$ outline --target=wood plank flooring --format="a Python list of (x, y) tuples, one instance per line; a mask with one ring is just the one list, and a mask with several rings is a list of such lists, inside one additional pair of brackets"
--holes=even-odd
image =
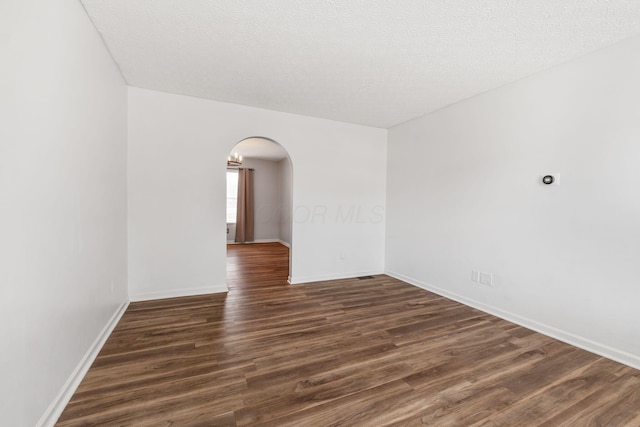
[(289, 270), (289, 249), (280, 243), (261, 243), (259, 244), (235, 244), (227, 245), (227, 285), (231, 291), (252, 290), (288, 286), (287, 281)]
[(640, 372), (383, 275), (363, 280), (353, 279), (287, 286), (288, 250), (279, 244), (230, 245), (228, 269), (229, 293), (132, 303), (100, 353), (59, 420), (58, 426), (114, 425), (157, 426), (421, 426), (640, 426)]

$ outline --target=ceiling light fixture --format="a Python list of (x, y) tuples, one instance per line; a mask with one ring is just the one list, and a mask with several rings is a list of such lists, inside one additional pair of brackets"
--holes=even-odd
[(227, 166), (240, 166), (242, 163), (243, 157), (236, 152), (233, 156), (229, 156), (227, 160)]

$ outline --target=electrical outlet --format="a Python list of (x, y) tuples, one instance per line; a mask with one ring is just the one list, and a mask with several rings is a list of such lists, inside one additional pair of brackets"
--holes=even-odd
[(473, 270), (471, 274), (471, 280), (474, 282), (479, 282), (479, 272), (474, 270)]
[(479, 283), (484, 285), (491, 286), (492, 286), (492, 274), (490, 273), (480, 272), (479, 279)]

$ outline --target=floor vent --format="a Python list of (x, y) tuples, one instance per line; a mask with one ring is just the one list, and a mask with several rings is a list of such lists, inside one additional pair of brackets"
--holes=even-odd
[(356, 278), (359, 280), (363, 280), (372, 279), (375, 277), (371, 276), (361, 276)]

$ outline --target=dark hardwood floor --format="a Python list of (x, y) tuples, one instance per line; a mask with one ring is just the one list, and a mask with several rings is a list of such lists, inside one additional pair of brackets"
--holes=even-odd
[(229, 293), (132, 303), (105, 345), (58, 422), (59, 426), (96, 425), (175, 426), (418, 426), (640, 426), (640, 372), (386, 276), (287, 286), (288, 250), (278, 244), (234, 245), (228, 248), (228, 273)]
[(227, 283), (232, 295), (237, 290), (239, 294), (243, 291), (273, 288), (280, 288), (288, 285), (287, 280), (289, 272), (289, 249), (280, 243), (260, 243), (258, 244), (235, 244), (227, 245)]

